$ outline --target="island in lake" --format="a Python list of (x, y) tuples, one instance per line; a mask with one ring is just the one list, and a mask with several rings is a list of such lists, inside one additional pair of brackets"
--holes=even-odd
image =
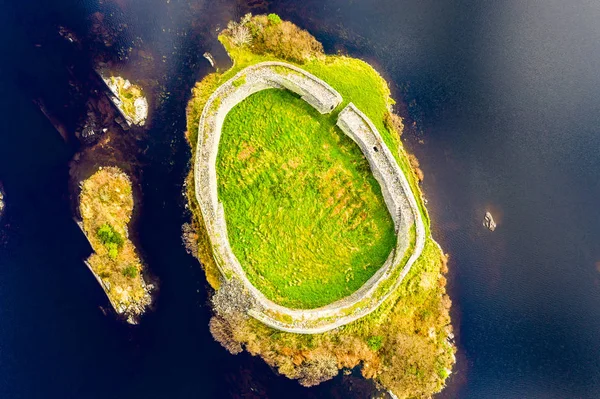
[(129, 236), (128, 225), (133, 211), (134, 201), (131, 182), (128, 176), (117, 167), (101, 167), (97, 172), (82, 182), (79, 200), (79, 211), (82, 220), (80, 224), (94, 251), (86, 263), (102, 287), (115, 311), (126, 318), (129, 323), (137, 324), (138, 320), (152, 301), (150, 293), (154, 285), (147, 284), (143, 277), (144, 267), (137, 251)]
[(451, 302), (445, 290), (447, 258), (431, 236), (429, 221), (418, 183), (422, 176), (415, 158), (406, 153), (400, 141), (403, 120), (392, 112), (393, 103), (386, 81), (367, 63), (350, 57), (325, 55), (321, 44), (307, 32), (273, 14), (255, 16), (247, 15), (239, 22), (231, 22), (219, 37), (233, 61), (232, 69), (208, 75), (195, 86), (187, 111), (187, 137), (195, 160), (187, 182), (187, 194), (193, 217), (193, 229), (186, 229), (186, 239), (201, 262), (214, 292), (210, 329), (215, 339), (234, 354), (244, 350), (261, 357), (280, 373), (309, 387), (332, 378), (342, 369), (360, 368), (363, 375), (401, 398), (429, 396), (442, 389), (455, 361), (449, 312)]
[(0, 184), (0, 216), (2, 216), (5, 206), (4, 199), (4, 195), (2, 190), (2, 186)]
[(102, 77), (113, 95), (111, 99), (125, 118), (128, 124), (134, 124), (140, 126), (144, 125), (148, 116), (148, 102), (141, 87), (120, 76), (112, 76), (108, 77)]

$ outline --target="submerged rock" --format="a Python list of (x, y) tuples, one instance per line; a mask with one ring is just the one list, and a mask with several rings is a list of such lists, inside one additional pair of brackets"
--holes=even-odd
[(216, 65), (214, 58), (211, 53), (207, 52), (206, 51), (203, 55), (204, 58), (208, 60), (212, 67), (215, 68), (215, 63)]
[(496, 224), (490, 212), (486, 212), (483, 223), (483, 225), (491, 231), (493, 231), (495, 230), (497, 225)]

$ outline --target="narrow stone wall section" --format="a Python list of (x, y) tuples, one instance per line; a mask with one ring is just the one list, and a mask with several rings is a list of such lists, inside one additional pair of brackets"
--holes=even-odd
[(393, 218), (397, 234), (407, 234), (409, 228), (413, 221), (413, 217), (408, 200), (408, 194), (402, 181), (404, 175), (387, 146), (383, 141), (379, 133), (368, 118), (351, 103), (339, 113), (337, 126), (358, 145), (368, 161), (374, 176), (379, 183), (388, 209)]
[[(368, 161), (374, 176), (379, 183), (388, 209), (394, 220), (398, 237), (397, 251), (401, 250), (401, 237), (408, 237), (410, 226), (415, 226), (416, 240), (412, 255), (404, 266), (400, 276), (394, 286), (379, 303), (386, 299), (389, 295), (401, 282), (423, 250), (425, 242), (425, 229), (419, 208), (409, 183), (377, 129), (369, 118), (356, 107), (353, 103), (349, 103), (339, 114), (337, 124), (344, 133), (357, 143)], [(399, 265), (392, 265), (393, 269)]]
[[(318, 309), (291, 309), (277, 304), (268, 299), (250, 282), (230, 246), (222, 204), (218, 201), (216, 170), (216, 160), (223, 123), (228, 112), (236, 105), (252, 94), (268, 88), (287, 89), (296, 93), (322, 114), (329, 114), (341, 103), (342, 97), (326, 83), (300, 68), (282, 62), (265, 62), (245, 68), (218, 88), (207, 101), (200, 119), (195, 168), (195, 182), (196, 198), (200, 207), (211, 244), (214, 258), (225, 280), (238, 279), (251, 298), (247, 313), (273, 328), (284, 331), (307, 334), (321, 333), (349, 323), (374, 311), (397, 287), (422, 251), (424, 240), (424, 229), (416, 201), (402, 172), (371, 121), (351, 104), (342, 110), (338, 119), (338, 126), (359, 145), (368, 161), (375, 176), (382, 188), (386, 204), (394, 220), (397, 236), (397, 244), (382, 267), (358, 290), (347, 297)], [(398, 278), (396, 272), (410, 245), (410, 228), (416, 226), (416, 247)], [(391, 280), (393, 284), (383, 284)]]

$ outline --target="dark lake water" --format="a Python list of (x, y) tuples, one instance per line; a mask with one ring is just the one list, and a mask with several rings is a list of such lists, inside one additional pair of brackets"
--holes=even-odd
[[(207, 326), (210, 315), (203, 273), (195, 260), (187, 255), (179, 240), (180, 226), (186, 221), (182, 185), (190, 155), (183, 138), (185, 105), (194, 81), (211, 71), (201, 53), (217, 49), (216, 30), (246, 12), (275, 12), (305, 28), (323, 42), (327, 52), (343, 51), (371, 62), (389, 80), (400, 110), (417, 123), (404, 137), (407, 147), (418, 156), (426, 176), (424, 186), (436, 238), (451, 256), (449, 279), (459, 354), (455, 372), (440, 398), (600, 398), (600, 99), (600, 3), (594, 0), (496, 1), (315, 0), (293, 1), (192, 1), (122, 0), (113, 2), (32, 0), (0, 3), (1, 58), (0, 71), (0, 181), (6, 194), (6, 212), (0, 221), (0, 398), (369, 398), (370, 386), (354, 376), (341, 377), (309, 390), (273, 373), (263, 362), (248, 355), (231, 356), (211, 339)], [(107, 21), (125, 31), (115, 49), (142, 46), (164, 62), (139, 77), (156, 79), (166, 99), (153, 117), (142, 174), (143, 207), (138, 226), (145, 261), (162, 282), (156, 308), (137, 328), (122, 324), (99, 310), (108, 300), (82, 262), (91, 249), (73, 220), (68, 185), (68, 163), (78, 148), (64, 142), (31, 99), (39, 92), (64, 94), (65, 55), (43, 40), (61, 24), (85, 32), (95, 11), (103, 10)], [(499, 226), (493, 234), (482, 228), (482, 217), (487, 209), (496, 216)]]

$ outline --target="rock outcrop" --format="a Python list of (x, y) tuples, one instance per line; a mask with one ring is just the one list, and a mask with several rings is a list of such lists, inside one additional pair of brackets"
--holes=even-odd
[(497, 226), (490, 212), (486, 212), (485, 217), (484, 215), (483, 225), (491, 231), (493, 232), (496, 228)]

